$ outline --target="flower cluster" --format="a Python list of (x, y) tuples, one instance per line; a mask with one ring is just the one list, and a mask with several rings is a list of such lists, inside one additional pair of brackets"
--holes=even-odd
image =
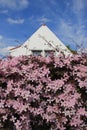
[(18, 130), (37, 130), (35, 129), (46, 130), (86, 130), (87, 128), (87, 56), (81, 55), (77, 55), (69, 57), (65, 57), (62, 55), (58, 57), (55, 57), (51, 55), (51, 56), (47, 57), (43, 57), (39, 56), (38, 57), (30, 56), (10, 57), (4, 60), (0, 59), (0, 128), (4, 127), (9, 127), (9, 129), (15, 128)]

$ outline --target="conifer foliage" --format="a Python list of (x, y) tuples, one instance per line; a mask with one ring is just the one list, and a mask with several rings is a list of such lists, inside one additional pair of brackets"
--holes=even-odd
[(65, 57), (62, 55), (58, 57), (54, 57), (53, 55), (50, 56), (45, 58), (40, 56), (36, 57), (32, 56), (27, 56), (13, 57), (15, 58), (9, 57), (4, 60), (0, 59), (0, 128), (7, 128), (15, 130), (70, 130), (86, 130), (87, 128), (87, 56), (81, 55), (77, 55), (70, 57)]

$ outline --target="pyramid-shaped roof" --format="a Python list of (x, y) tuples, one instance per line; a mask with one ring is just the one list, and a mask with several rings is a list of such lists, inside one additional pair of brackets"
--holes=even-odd
[[(34, 34), (33, 32), (33, 35), (26, 40), (23, 45), (22, 45), (18, 47), (12, 48), (10, 52), (11, 52), (12, 55), (12, 51), (14, 54), (16, 50), (16, 54), (17, 54), (17, 50), (19, 51), (18, 53), (21, 53), (18, 55), (23, 55), (25, 54), (23, 48), (25, 48), (29, 50), (55, 50), (59, 52), (60, 51), (64, 52), (65, 54), (69, 54), (71, 53), (67, 48), (59, 39), (46, 25), (42, 25)], [(23, 49), (23, 53), (22, 51)], [(29, 54), (28, 52), (27, 54)]]

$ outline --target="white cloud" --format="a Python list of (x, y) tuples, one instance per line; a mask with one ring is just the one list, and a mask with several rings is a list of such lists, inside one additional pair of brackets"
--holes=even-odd
[(21, 9), (27, 8), (29, 4), (29, 0), (0, 0), (0, 6), (2, 7), (6, 7), (4, 8), (8, 7), (7, 8), (20, 10)]
[(16, 19), (8, 18), (7, 21), (8, 23), (13, 24), (23, 24), (24, 23), (24, 19)]

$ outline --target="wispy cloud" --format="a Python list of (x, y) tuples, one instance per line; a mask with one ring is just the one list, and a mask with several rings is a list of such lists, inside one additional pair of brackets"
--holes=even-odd
[(65, 43), (69, 44), (70, 41), (71, 45), (72, 46), (76, 47), (77, 45), (81, 47), (81, 44), (83, 48), (84, 46), (87, 47), (87, 38), (85, 34), (86, 34), (85, 30), (85, 26), (83, 24), (79, 26), (77, 24), (73, 24), (69, 22), (65, 21), (62, 19), (60, 23), (60, 27), (59, 25), (56, 29), (57, 29), (56, 33), (57, 31), (57, 34), (59, 34), (61, 38), (62, 38)]
[(24, 19), (16, 19), (8, 18), (7, 21), (8, 23), (13, 24), (23, 24), (24, 23)]
[(2, 34), (1, 36), (0, 34), (0, 40), (4, 39), (3, 38)]
[(85, 0), (74, 0), (72, 1), (73, 7), (72, 5), (74, 13), (78, 14), (79, 13), (82, 11), (83, 11), (87, 4), (87, 1)]
[(3, 7), (7, 8), (20, 10), (23, 9), (27, 8), (29, 4), (29, 0), (0, 0), (0, 6)]
[[(13, 47), (14, 39), (7, 38), (1, 35), (0, 36), (0, 56), (5, 56), (9, 54), (9, 49), (13, 48), (14, 46)], [(8, 43), (13, 43), (11, 45)]]
[(77, 19), (79, 24), (83, 24), (81, 23), (87, 19), (84, 19), (84, 14), (86, 13), (87, 9), (87, 0), (72, 0), (72, 10)]
[(36, 25), (34, 24), (38, 25), (37, 24), (39, 25), (46, 24), (51, 22), (51, 19), (47, 17), (43, 16), (36, 17), (32, 15), (32, 16), (28, 18), (30, 19), (28, 19), (31, 24), (34, 25), (32, 24)]
[(9, 47), (0, 48), (0, 54), (1, 56), (5, 56), (9, 54), (9, 49), (13, 48), (13, 46), (7, 46)]
[[(77, 44), (81, 47), (80, 45), (82, 45), (82, 47), (87, 47), (87, 35), (86, 24), (83, 23), (87, 23), (86, 18), (85, 20), (85, 15), (87, 8), (86, 10), (87, 6), (87, 0), (73, 0), (66, 2), (65, 0), (65, 4), (66, 6), (64, 12), (65, 13), (59, 12), (56, 14), (54, 11), (54, 19), (57, 19), (53, 22), (55, 22), (55, 27), (54, 32), (56, 32), (57, 36), (59, 36), (60, 39), (66, 44), (71, 44), (70, 46), (75, 49), (76, 48), (76, 44)], [(59, 18), (57, 14), (61, 14), (59, 16)]]
[(49, 2), (53, 5), (56, 5), (57, 3), (57, 1), (56, 0), (52, 0)]
[(38, 18), (35, 20), (41, 24), (47, 23), (52, 21), (51, 20), (51, 19), (48, 18), (43, 16), (43, 17)]
[(8, 12), (8, 10), (0, 10), (0, 14), (7, 14)]

